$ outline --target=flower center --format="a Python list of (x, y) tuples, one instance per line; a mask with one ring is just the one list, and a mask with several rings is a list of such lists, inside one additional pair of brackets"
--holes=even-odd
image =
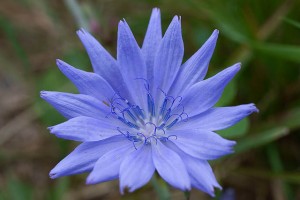
[(117, 127), (117, 130), (122, 134), (129, 140), (132, 141), (135, 147), (137, 143), (143, 144), (148, 144), (157, 143), (157, 140), (166, 141), (172, 137), (176, 139), (177, 137), (174, 135), (168, 135), (167, 130), (172, 127), (179, 122), (188, 120), (188, 115), (184, 111), (184, 107), (181, 103), (183, 97), (174, 97), (167, 95), (163, 90), (159, 89), (163, 94), (163, 98), (159, 101), (159, 99), (156, 103), (149, 90), (149, 86), (147, 85), (145, 86), (147, 93), (147, 110), (141, 109), (139, 105), (132, 104), (127, 100), (121, 97), (115, 98), (110, 102), (111, 108), (111, 114), (128, 127), (127, 130), (123, 128)]

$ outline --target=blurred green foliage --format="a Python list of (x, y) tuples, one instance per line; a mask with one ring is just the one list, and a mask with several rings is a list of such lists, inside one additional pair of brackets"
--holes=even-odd
[[(1, 2), (0, 17), (0, 37), (1, 47), (0, 51), (1, 71), (20, 77), (31, 87), (32, 105), (27, 109), (33, 109), (43, 127), (59, 123), (65, 120), (56, 111), (39, 98), (38, 91), (45, 90), (77, 92), (74, 88), (55, 66), (55, 58), (60, 58), (76, 67), (86, 70), (92, 70), (88, 58), (75, 33), (79, 27), (87, 28), (115, 57), (117, 24), (120, 19), (125, 18), (131, 27), (140, 45), (142, 43), (152, 7), (160, 7), (164, 31), (174, 15), (182, 15), (182, 25), (185, 48), (185, 59), (191, 56), (204, 42), (215, 28), (220, 30), (219, 40), (211, 63), (208, 76), (211, 76), (222, 69), (237, 62), (242, 62), (242, 70), (226, 89), (222, 98), (217, 105), (224, 106), (255, 102), (260, 110), (260, 112), (226, 130), (217, 132), (227, 138), (237, 140), (236, 153), (213, 163), (215, 169), (224, 188), (234, 188), (238, 200), (240, 196), (246, 199), (300, 199), (299, 145), (300, 115), (300, 22), (300, 1), (286, 0), (263, 1), (257, 0), (233, 0), (221, 1), (187, 0), (183, 1), (161, 0), (154, 1), (146, 0), (126, 0), (122, 1), (110, 0), (81, 1), (71, 0), (59, 1), (7, 0)], [(8, 167), (19, 157), (8, 159), (1, 156), (0, 161), (3, 166), (1, 171), (0, 198), (17, 200), (30, 199), (65, 199), (66, 195), (77, 189), (79, 184), (84, 182), (84, 177), (77, 178), (65, 178), (45, 183), (42, 192), (37, 192), (38, 185), (15, 174)], [(44, 135), (45, 139), (53, 143), (48, 151), (59, 152), (54, 158), (50, 156), (46, 159), (54, 159), (49, 169), (75, 147), (73, 143)], [(158, 179), (153, 179), (152, 183), (160, 199), (170, 199), (174, 192), (169, 193), (167, 187)], [(147, 191), (142, 190), (132, 194), (125, 195), (122, 199), (138, 199), (142, 197), (142, 193)], [(119, 198), (121, 196), (114, 196), (110, 199)], [(248, 184), (247, 180), (255, 181)], [(264, 189), (254, 187), (258, 185)], [(178, 199), (184, 198), (183, 194)], [(193, 191), (190, 198), (193, 199)]]

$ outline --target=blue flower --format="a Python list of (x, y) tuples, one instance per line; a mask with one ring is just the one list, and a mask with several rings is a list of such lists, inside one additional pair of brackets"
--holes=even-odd
[(42, 91), (40, 96), (69, 120), (49, 128), (51, 133), (61, 138), (82, 142), (76, 149), (55, 166), (50, 173), (50, 177), (54, 178), (86, 172), (90, 172), (86, 182), (92, 184), (108, 181), (119, 178), (121, 194), (126, 187), (131, 192), (145, 185), (151, 178), (155, 170), (167, 182), (174, 187), (187, 192), (193, 187), (214, 196), (214, 187), (221, 188), (214, 175), (208, 161), (232, 153), (235, 142), (224, 139), (214, 132), (231, 126), (250, 114), (258, 111), (254, 104), (248, 104), (230, 107), (213, 107), (220, 98), (225, 87), (240, 69), (240, 64), (236, 64), (224, 70), (212, 77), (204, 80), (212, 54), (215, 47), (219, 31), (215, 30), (207, 41), (192, 57), (182, 64), (184, 50), (181, 29), (180, 17), (174, 17), (163, 37), (162, 35), (159, 9), (154, 8), (152, 13), (142, 48), (139, 47), (129, 27), (125, 21), (120, 21), (118, 29), (117, 59), (113, 58), (89, 33), (81, 29), (77, 33), (86, 49), (95, 73), (87, 72), (74, 68), (61, 60), (57, 60), (57, 64), (62, 73), (71, 80), (78, 89), (81, 94)]

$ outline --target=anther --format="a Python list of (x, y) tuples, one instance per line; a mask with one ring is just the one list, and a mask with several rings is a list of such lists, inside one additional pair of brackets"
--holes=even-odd
[(135, 124), (134, 124), (130, 122), (128, 120), (126, 124), (131, 127), (136, 129), (139, 130), (139, 127)]
[(169, 99), (165, 98), (162, 106), (160, 111), (160, 115), (163, 115), (165, 111), (167, 104), (168, 100)]
[(143, 119), (145, 119), (145, 117), (144, 113), (143, 113), (141, 108), (138, 106), (133, 106), (132, 109), (134, 113), (138, 116), (139, 116)]
[(175, 125), (178, 121), (179, 119), (179, 117), (178, 117), (168, 125), (165, 127), (168, 129)]
[(151, 116), (155, 116), (155, 107), (153, 99), (150, 93), (148, 93), (147, 96), (148, 110), (150, 112)]
[(175, 137), (175, 140), (177, 140), (177, 136), (175, 135), (170, 135), (167, 137), (168, 141), (171, 137)]
[(165, 122), (169, 120), (168, 119), (171, 117), (170, 112), (171, 114), (171, 109), (169, 108), (166, 113), (163, 119)]
[(137, 121), (137, 119), (130, 111), (128, 107), (126, 110), (125, 108), (126, 113), (135, 121)]

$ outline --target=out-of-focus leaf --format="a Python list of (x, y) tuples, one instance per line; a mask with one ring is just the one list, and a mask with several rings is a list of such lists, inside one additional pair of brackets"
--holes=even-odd
[(62, 200), (63, 198), (63, 196), (69, 187), (70, 186), (70, 182), (68, 177), (63, 177), (65, 178), (62, 178), (56, 181), (56, 183), (52, 189), (51, 189), (49, 194), (48, 197), (49, 200)]
[(282, 19), (289, 24), (292, 25), (297, 28), (300, 28), (300, 22), (298, 21), (287, 18)]
[(217, 132), (220, 135), (225, 138), (231, 139), (238, 138), (245, 135), (247, 132), (249, 128), (249, 119), (247, 118), (245, 118), (238, 123), (231, 127)]
[(32, 196), (32, 188), (31, 188), (26, 184), (22, 182), (21, 181), (14, 178), (10, 177), (8, 183), (8, 188), (7, 192), (10, 199), (13, 200), (24, 200), (33, 199)]
[[(188, 2), (192, 8), (196, 9), (200, 12), (202, 12), (206, 13), (208, 17), (216, 23), (218, 28), (230, 39), (239, 43), (243, 43), (249, 40), (248, 36), (247, 35), (249, 32), (245, 29), (247, 29), (246, 23), (242, 20), (241, 16), (241, 12), (230, 5), (223, 5), (228, 3), (224, 2), (221, 4), (217, 1), (204, 1), (190, 0), (186, 0), (187, 4)], [(226, 9), (223, 8), (226, 7)]]
[(300, 173), (298, 172), (279, 172), (281, 173), (272, 172), (268, 170), (257, 169), (249, 168), (240, 168), (234, 171), (237, 173), (239, 173), (245, 175), (262, 178), (269, 179), (278, 179), (283, 180), (290, 183), (300, 184)]
[(283, 44), (279, 44), (263, 43), (257, 43), (253, 45), (253, 48), (259, 52), (263, 53), (264, 54), (272, 56), (273, 59), (279, 58), (295, 62), (300, 63), (300, 46), (287, 45)]
[(236, 154), (255, 148), (262, 146), (266, 144), (274, 141), (288, 134), (288, 129), (285, 127), (278, 127), (276, 128), (270, 129), (257, 134), (246, 137), (239, 141), (235, 147), (235, 150)]
[(215, 106), (217, 107), (222, 106), (227, 106), (232, 102), (235, 97), (237, 92), (237, 88), (236, 83), (235, 81), (231, 81), (225, 88), (225, 89), (221, 98), (217, 103)]
[(279, 126), (288, 128), (290, 130), (294, 130), (300, 127), (300, 109), (298, 108), (294, 108), (284, 114), (280, 114), (280, 118), (277, 117), (270, 120), (269, 122), (265, 123), (261, 126), (259, 127), (262, 129), (269, 129), (276, 126)]
[(154, 189), (157, 194), (159, 200), (170, 200), (171, 198), (169, 190), (167, 184), (162, 180), (158, 178), (156, 174), (152, 177), (151, 181), (152, 185), (153, 185)]
[[(275, 144), (276, 143), (272, 143), (268, 145), (267, 144), (266, 152), (271, 166), (272, 172), (277, 173), (282, 173), (284, 170), (284, 166), (281, 158), (279, 152), (279, 150)], [(291, 188), (289, 184), (288, 185), (285, 181), (281, 181), (281, 186), (282, 184), (283, 190), (282, 195), (284, 199), (295, 199)]]
[(90, 27), (88, 21), (86, 17), (83, 13), (81, 7), (77, 1), (78, 0), (65, 0), (65, 4), (75, 19), (78, 26), (83, 28), (89, 31), (90, 29)]
[(24, 66), (28, 68), (30, 64), (29, 63), (28, 57), (20, 42), (18, 41), (17, 32), (13, 26), (10, 22), (10, 21), (4, 18), (0, 15), (0, 30), (2, 29), (4, 32), (7, 39), (11, 45), (15, 52), (22, 62)]

